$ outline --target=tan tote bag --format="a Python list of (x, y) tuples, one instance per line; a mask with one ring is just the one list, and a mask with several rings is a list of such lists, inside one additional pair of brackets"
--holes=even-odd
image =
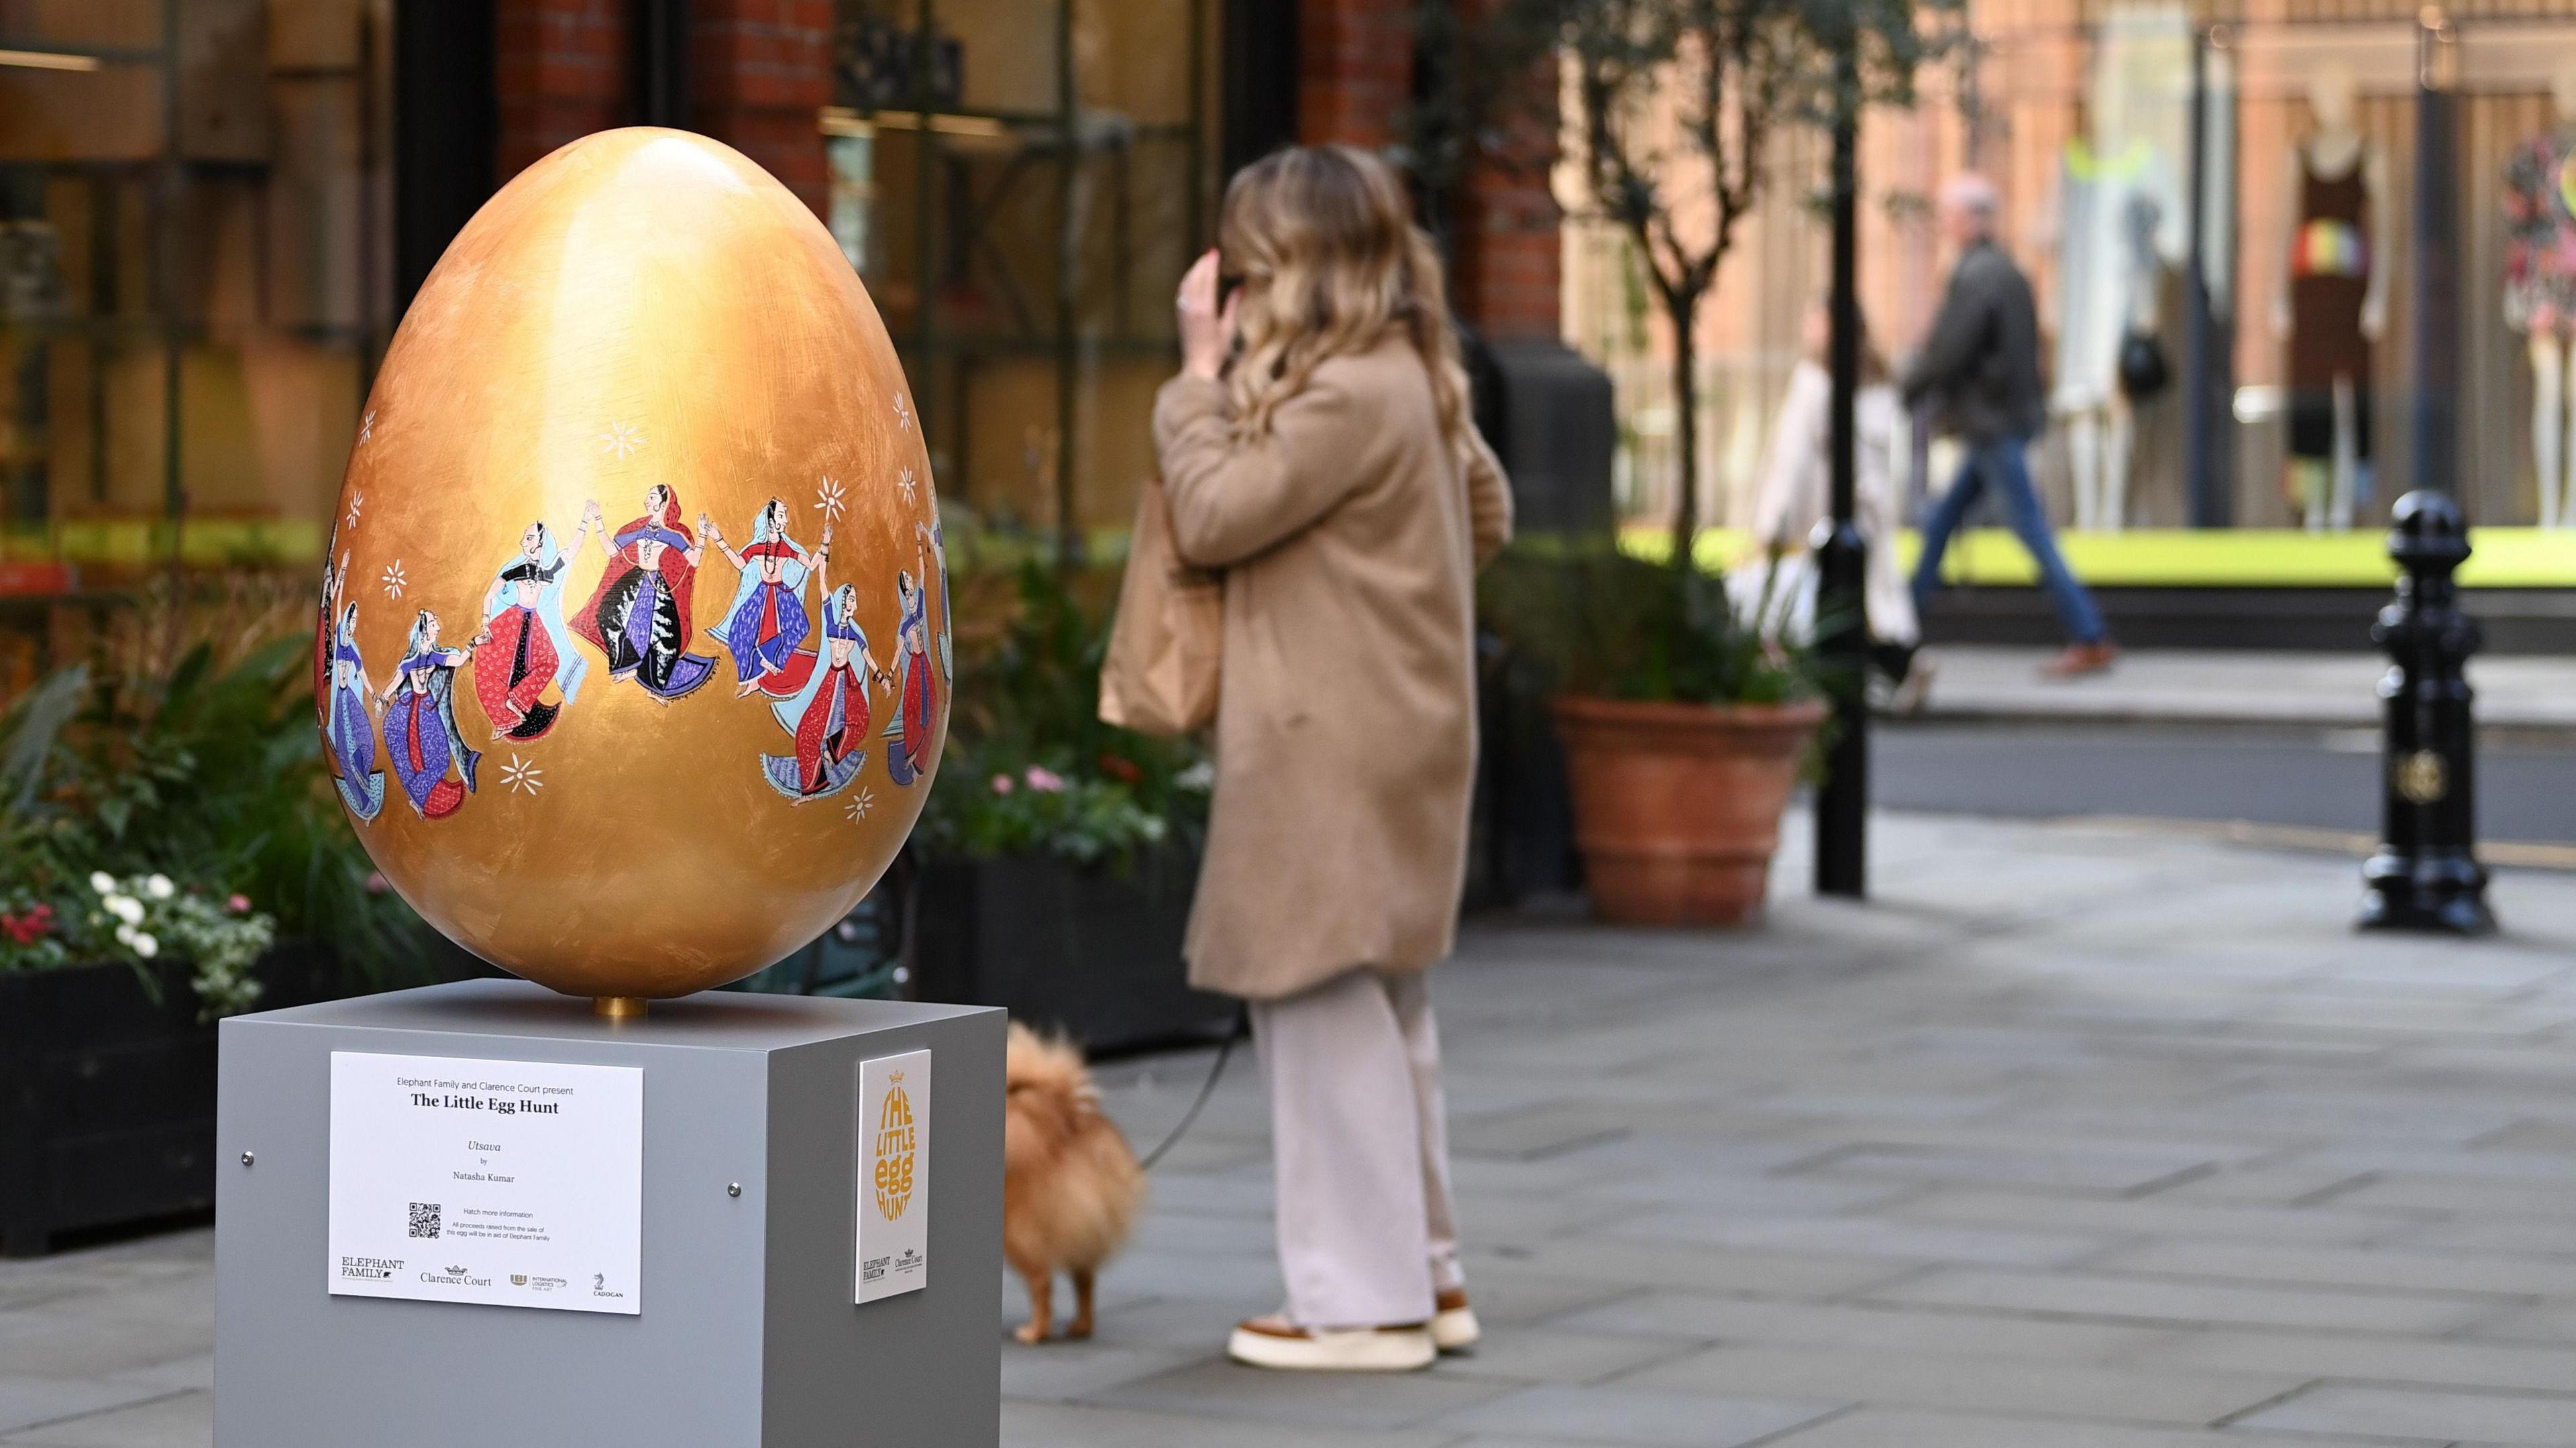
[(1215, 717), (1219, 693), (1222, 629), (1222, 581), (1216, 574), (1184, 564), (1179, 555), (1164, 487), (1157, 477), (1143, 486), (1116, 612), (1101, 668), (1098, 713), (1102, 721), (1150, 735), (1177, 736), (1208, 726)]

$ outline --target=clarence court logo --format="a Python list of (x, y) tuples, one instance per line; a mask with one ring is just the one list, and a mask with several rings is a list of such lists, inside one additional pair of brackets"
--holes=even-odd
[(881, 1102), (874, 1149), (873, 1193), (881, 1217), (890, 1222), (900, 1220), (912, 1201), (916, 1160), (917, 1130), (912, 1104), (903, 1086), (903, 1073), (894, 1072)]

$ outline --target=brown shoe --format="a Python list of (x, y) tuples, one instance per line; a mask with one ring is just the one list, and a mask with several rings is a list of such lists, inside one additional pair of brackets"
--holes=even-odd
[(2105, 671), (2112, 667), (2118, 656), (2117, 647), (2106, 639), (2087, 643), (2073, 643), (2040, 668), (2041, 676), (2054, 679), (2069, 679)]

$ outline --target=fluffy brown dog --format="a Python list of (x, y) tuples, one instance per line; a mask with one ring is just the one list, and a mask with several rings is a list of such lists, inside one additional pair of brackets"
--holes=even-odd
[(1004, 1251), (1009, 1264), (1024, 1278), (1032, 1305), (1031, 1320), (1013, 1334), (1024, 1343), (1042, 1342), (1050, 1335), (1052, 1277), (1059, 1270), (1069, 1273), (1075, 1290), (1075, 1312), (1065, 1331), (1069, 1338), (1087, 1338), (1093, 1330), (1095, 1273), (1125, 1242), (1144, 1193), (1144, 1177), (1124, 1136), (1099, 1107), (1099, 1093), (1077, 1050), (1065, 1042), (1042, 1038), (1014, 1021), (1008, 1034), (1004, 1202)]

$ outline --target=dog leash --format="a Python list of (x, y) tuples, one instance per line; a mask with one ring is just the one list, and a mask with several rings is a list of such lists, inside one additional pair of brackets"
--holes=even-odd
[(1220, 1046), (1209, 1073), (1196, 1098), (1182, 1119), (1154, 1149), (1141, 1160), (1140, 1169), (1148, 1172), (1186, 1134), (1208, 1102), (1223, 1073), (1235, 1044), (1249, 1033), (1248, 1007), (1239, 1008), (1235, 1021)]

